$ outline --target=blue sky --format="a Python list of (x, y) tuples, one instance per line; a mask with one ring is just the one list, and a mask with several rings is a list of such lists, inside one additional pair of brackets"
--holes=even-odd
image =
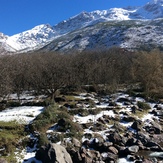
[(10, 36), (30, 29), (37, 25), (43, 24), (47, 24), (54, 25), (73, 16), (78, 14), (83, 11), (88, 11), (88, 12), (96, 10), (103, 10), (108, 9), (114, 7), (140, 6), (141, 6), (145, 4), (151, 0), (137, 0), (139, 1), (133, 0), (0, 0), (1, 9), (0, 10), (0, 32)]

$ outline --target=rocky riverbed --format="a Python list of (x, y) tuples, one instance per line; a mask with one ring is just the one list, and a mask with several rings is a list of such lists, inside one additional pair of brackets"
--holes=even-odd
[[(24, 160), (18, 158), (19, 162), (27, 163), (38, 162), (47, 163), (51, 161), (55, 163), (56, 159), (59, 163), (69, 162), (80, 163), (118, 163), (133, 162), (140, 163), (138, 162), (151, 163), (162, 163), (163, 157), (163, 104), (160, 102), (146, 100), (139, 96), (132, 96), (120, 90), (119, 92), (114, 94), (101, 96), (95, 93), (86, 93), (74, 94), (70, 96), (62, 96), (55, 98), (56, 102), (60, 109), (65, 109), (66, 113), (71, 114), (72, 118), (72, 122), (78, 125), (77, 132), (81, 133), (80, 137), (64, 137), (60, 139), (57, 138), (66, 133), (71, 134), (69, 130), (64, 131), (64, 127), (69, 123), (67, 118), (61, 118), (46, 131), (46, 135), (49, 141), (49, 144), (38, 148), (38, 141), (39, 133), (36, 132), (29, 135), (29, 142), (27, 148), (22, 153), (24, 156)], [(59, 157), (58, 150), (62, 151), (63, 155)]]
[[(100, 97), (96, 94), (83, 93), (75, 96), (78, 100), (76, 101), (74, 106), (69, 105), (64, 103), (68, 110), (75, 113), (73, 117), (73, 121), (81, 126), (81, 130), (83, 131), (83, 135), (81, 139), (74, 138), (70, 137), (68, 138), (64, 138), (63, 141), (56, 142), (65, 148), (71, 156), (72, 162), (77, 163), (89, 163), (120, 162), (143, 162), (145, 163), (158, 162), (162, 163), (163, 157), (163, 104), (159, 102), (150, 102), (140, 97), (133, 97), (123, 92), (118, 92), (118, 93), (106, 96), (102, 96)], [(48, 138), (52, 140), (56, 134), (60, 134), (59, 128), (64, 126), (68, 121), (64, 118), (59, 121), (46, 132)], [(43, 148), (50, 156), (45, 157), (52, 157), (53, 153), (51, 151), (53, 145), (51, 143), (50, 148), (46, 146)], [(37, 159), (42, 159), (38, 155), (40, 151), (36, 153)], [(87, 110), (92, 110), (92, 114), (87, 114)], [(59, 99), (62, 101), (64, 99)], [(42, 161), (43, 163), (47, 161)]]

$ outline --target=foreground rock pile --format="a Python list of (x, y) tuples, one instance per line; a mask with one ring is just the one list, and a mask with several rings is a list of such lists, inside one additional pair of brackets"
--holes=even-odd
[[(84, 122), (85, 115), (78, 114), (74, 117), (76, 117), (75, 121), (81, 125), (84, 131), (82, 139), (70, 138), (64, 139), (61, 143), (62, 147), (63, 147), (67, 150), (71, 157), (71, 159), (67, 159), (67, 163), (71, 162), (78, 163), (111, 163), (118, 162), (119, 158), (124, 158), (128, 161), (149, 163), (156, 162), (162, 162), (163, 158), (163, 109), (162, 104), (149, 103), (150, 107), (146, 110), (138, 105), (139, 100), (144, 103), (147, 102), (143, 99), (139, 98), (135, 99), (125, 94), (118, 94), (116, 98), (112, 96), (103, 98), (102, 97), (100, 101), (96, 99), (91, 97), (96, 103), (96, 108), (99, 107), (102, 109), (101, 113), (93, 115), (95, 120), (90, 119)], [(52, 153), (57, 154), (57, 152), (50, 152), (44, 147), (39, 150), (36, 154), (36, 158), (45, 162), (48, 160), (47, 156), (47, 152), (50, 158)], [(82, 98), (82, 106), (88, 106), (84, 109), (89, 109), (88, 99), (84, 103)], [(113, 115), (106, 114), (105, 115), (106, 111), (112, 111)], [(151, 157), (153, 152), (157, 152), (157, 156)], [(40, 157), (47, 158), (45, 161)], [(83, 118), (83, 122), (78, 120)], [(59, 163), (64, 162), (58, 160)], [(79, 103), (78, 106), (79, 108), (81, 103)], [(41, 152), (41, 157), (39, 156)], [(43, 157), (44, 153), (46, 155)], [(63, 121), (66, 123), (66, 120)]]

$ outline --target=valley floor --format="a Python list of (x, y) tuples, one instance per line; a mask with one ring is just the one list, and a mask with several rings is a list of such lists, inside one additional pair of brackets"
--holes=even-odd
[[(71, 114), (73, 123), (80, 125), (82, 133), (81, 138), (69, 137), (64, 137), (60, 139), (53, 140), (59, 135), (64, 135), (64, 132), (70, 134), (71, 130), (67, 129), (63, 132), (64, 124), (69, 123), (66, 118), (62, 118), (57, 122), (51, 125), (45, 132), (48, 139), (53, 143), (60, 144), (66, 148), (72, 158), (73, 162), (95, 162), (99, 161), (99, 163), (108, 162), (115, 162), (122, 163), (139, 161), (145, 163), (146, 161), (157, 162), (163, 162), (163, 137), (163, 104), (158, 102), (149, 102), (142, 98), (137, 96), (132, 96), (120, 90), (118, 93), (102, 96), (95, 93), (79, 93), (75, 95), (65, 95), (59, 97), (57, 102), (58, 108), (64, 107), (67, 113)], [(17, 121), (22, 124), (28, 125), (33, 123), (38, 115), (44, 112), (45, 108), (42, 106), (21, 106), (17, 107), (7, 108), (0, 112), (0, 121)], [(16, 156), (17, 162), (28, 163), (42, 163), (34, 157), (38, 148), (38, 141), (37, 132), (26, 135), (32, 144), (33, 145), (28, 145), (22, 150), (17, 150)], [(3, 151), (3, 147), (0, 151)]]

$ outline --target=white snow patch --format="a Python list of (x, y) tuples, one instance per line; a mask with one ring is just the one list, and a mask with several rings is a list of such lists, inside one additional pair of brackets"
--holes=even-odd
[(129, 161), (125, 158), (121, 158), (117, 160), (117, 163), (135, 163), (133, 161)]
[(144, 122), (148, 120), (149, 120), (153, 121), (153, 117), (155, 117), (151, 114), (146, 114), (146, 116), (145, 114), (141, 120)]
[(120, 122), (120, 126), (121, 125), (128, 128), (132, 126), (131, 125), (134, 123), (132, 122)]
[(77, 115), (74, 116), (74, 122), (77, 122), (81, 124), (92, 122), (96, 122), (98, 118), (102, 117), (104, 115), (109, 115), (110, 117), (114, 117), (115, 115), (112, 110), (108, 111), (103, 111), (96, 115), (89, 115), (84, 117)]
[(35, 117), (41, 113), (44, 109), (44, 107), (28, 106), (20, 106), (22, 107), (9, 108), (0, 112), (0, 121), (6, 121), (4, 122), (13, 121), (17, 121), (19, 123), (27, 124), (34, 120), (35, 118)]
[[(26, 163), (33, 163), (31, 162), (39, 163), (43, 163), (41, 161), (37, 160), (36, 160), (35, 156), (35, 152), (27, 152), (24, 150), (19, 154), (20, 153), (16, 153), (17, 157), (16, 155), (17, 162)], [(21, 157), (22, 156), (24, 157)]]

